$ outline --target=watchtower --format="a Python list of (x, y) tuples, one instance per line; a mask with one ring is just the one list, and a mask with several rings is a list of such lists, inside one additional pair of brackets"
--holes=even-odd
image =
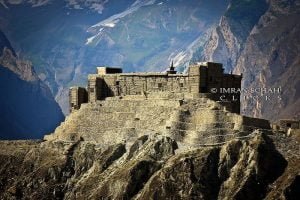
[(189, 75), (189, 82), (191, 89), (191, 93), (208, 93), (210, 92), (212, 88), (220, 88), (222, 85), (222, 80), (224, 73), (224, 68), (223, 70), (222, 64), (218, 63), (206, 62), (199, 62), (189, 67), (188, 73)]

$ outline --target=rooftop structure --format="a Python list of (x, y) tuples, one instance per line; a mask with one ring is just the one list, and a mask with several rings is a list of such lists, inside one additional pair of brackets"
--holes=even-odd
[(178, 93), (183, 94), (187, 98), (197, 98), (204, 95), (207, 97), (217, 101), (222, 101), (227, 104), (228, 110), (235, 113), (240, 113), (240, 93), (222, 93), (222, 88), (228, 89), (235, 89), (232, 91), (236, 91), (241, 88), (242, 75), (225, 74), (222, 65), (223, 64), (210, 62), (200, 62), (190, 66), (186, 74), (178, 74), (175, 70), (173, 63), (166, 72), (154, 72), (132, 73), (122, 73), (122, 68), (104, 67), (97, 67), (97, 74), (90, 74), (88, 77), (88, 89), (76, 87), (72, 87), (70, 90), (70, 109), (71, 113), (75, 109), (79, 109), (82, 103), (95, 102), (99, 100), (103, 100), (108, 97), (118, 96), (139, 95), (143, 95), (147, 97), (150, 93), (165, 92)]

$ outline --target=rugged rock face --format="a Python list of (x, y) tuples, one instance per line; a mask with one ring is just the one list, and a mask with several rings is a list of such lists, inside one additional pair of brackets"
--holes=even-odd
[(188, 151), (178, 151), (176, 141), (170, 138), (158, 135), (154, 136), (144, 135), (133, 143), (121, 143), (108, 146), (102, 146), (82, 140), (67, 143), (62, 141), (48, 142), (31, 141), (1, 142), (0, 159), (0, 195), (2, 199), (147, 199), (273, 199), (275, 193), (282, 199), (296, 199), (299, 189), (299, 154), (289, 161), (289, 166), (285, 159), (276, 149), (270, 138), (264, 133), (259, 133), (253, 138), (246, 140), (233, 140), (221, 146), (209, 147), (197, 147)]
[[(300, 114), (299, 105), (300, 107), (300, 91), (299, 84), (300, 78), (298, 74), (300, 73), (300, 59), (299, 55), (300, 47), (300, 41), (298, 36), (300, 32), (300, 27), (298, 21), (300, 14), (300, 1), (296, 1), (289, 3), (282, 1), (271, 1), (269, 10), (261, 17), (259, 22), (248, 37), (245, 47), (236, 65), (235, 71), (243, 73), (245, 78), (244, 87), (255, 88), (264, 88), (281, 87), (281, 94), (269, 94), (270, 100), (262, 98), (257, 101), (245, 101), (245, 112), (257, 117), (262, 117), (274, 120), (280, 118), (287, 118), (292, 117), (299, 118)], [(276, 116), (271, 110), (281, 110)]]
[(193, 60), (209, 60), (223, 63), (227, 71), (234, 71), (234, 73), (243, 73), (243, 87), (247, 89), (255, 88), (281, 88), (281, 92), (269, 93), (261, 95), (261, 92), (249, 93), (243, 93), (245, 103), (242, 108), (243, 114), (256, 117), (260, 117), (272, 120), (277, 120), (281, 118), (299, 118), (299, 62), (299, 50), (300, 42), (298, 38), (300, 28), (298, 21), (300, 10), (300, 2), (297, 0), (293, 1), (275, 0), (267, 1), (263, 0), (239, 1), (232, 0), (226, 12), (220, 21), (218, 26), (212, 31), (210, 38), (204, 47), (202, 51), (196, 52)]
[[(152, 177), (143, 190), (138, 198), (145, 199), (149, 197), (152, 199), (164, 199), (168, 198), (181, 199), (193, 199), (197, 198), (206, 199), (262, 199), (266, 192), (267, 185), (275, 180), (283, 171), (286, 164), (284, 160), (274, 149), (266, 137), (258, 136), (248, 142), (234, 140), (220, 148), (215, 148), (199, 149), (178, 155), (168, 160), (164, 167)], [(275, 167), (271, 174), (267, 169), (272, 166)], [(262, 155), (266, 155), (263, 159)]]
[(239, 1), (235, 0), (231, 0), (226, 12), (221, 18), (218, 25), (213, 30), (209, 38), (203, 48), (202, 47), (203, 51), (197, 52), (194, 55), (193, 61), (204, 60), (213, 60), (224, 64), (224, 67), (228, 72), (233, 70), (235, 67), (240, 54), (243, 49), (248, 36), (253, 28), (258, 22), (261, 16), (267, 11), (268, 5), (265, 0), (251, 0), (249, 1), (245, 0)]
[[(203, 96), (196, 98), (183, 97), (181, 93), (158, 92), (150, 94), (146, 97), (141, 95), (130, 95), (122, 97), (108, 97), (104, 101), (82, 104), (80, 110), (74, 110), (56, 130), (53, 134), (45, 136), (45, 141), (11, 141), (1, 142), (0, 159), (0, 198), (7, 199), (150, 199), (261, 199), (281, 195), (283, 199), (297, 195), (298, 185), (297, 178), (300, 168), (293, 164), (299, 159), (299, 140), (285, 137), (271, 131), (269, 122), (265, 120), (246, 117), (241, 116), (235, 113), (230, 113), (222, 103), (211, 100)], [(279, 192), (273, 188), (280, 188)]]
[(44, 134), (51, 132), (63, 119), (63, 115), (59, 106), (55, 101), (49, 89), (38, 77), (29, 61), (19, 58), (2, 32), (0, 32), (0, 47), (4, 47), (0, 51), (0, 94), (1, 92), (0, 101), (0, 113), (1, 117), (0, 124), (0, 139), (19, 139), (42, 138)]

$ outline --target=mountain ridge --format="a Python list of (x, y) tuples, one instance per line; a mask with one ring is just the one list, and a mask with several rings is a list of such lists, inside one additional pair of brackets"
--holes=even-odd
[[(267, 1), (268, 6), (257, 13), (254, 11), (255, 20), (249, 20), (254, 22), (250, 27), (236, 32), (233, 31), (235, 25), (229, 24), (233, 19), (227, 18), (231, 15), (226, 14), (221, 19), (218, 26), (213, 31), (208, 42), (204, 46), (203, 51), (194, 54), (193, 60), (202, 59), (224, 63), (225, 70), (237, 73), (243, 73), (243, 88), (263, 89), (280, 88), (281, 92), (277, 94), (270, 94), (262, 95), (258, 93), (250, 94), (242, 94), (244, 98), (242, 108), (243, 114), (251, 116), (265, 118), (274, 121), (284, 118), (293, 118), (298, 119), (300, 111), (299, 108), (299, 60), (298, 52), (300, 43), (296, 36), (299, 31), (299, 27), (296, 19), (299, 18), (299, 1), (295, 1), (287, 2), (279, 0)], [(244, 35), (242, 41), (239, 35)], [(251, 1), (255, 3), (260, 1)], [(227, 11), (231, 10), (230, 6)]]
[(21, 59), (16, 55), (8, 40), (0, 30), (1, 37), (0, 46), (2, 46), (0, 60), (0, 72), (1, 76), (0, 83), (0, 90), (1, 94), (0, 101), (0, 111), (1, 117), (0, 124), (0, 139), (33, 139), (42, 138), (47, 133), (53, 131), (58, 124), (63, 120), (63, 116), (61, 110), (55, 101), (49, 89), (38, 77), (29, 61)]
[[(191, 54), (188, 48), (198, 38), (207, 34), (207, 28), (213, 25), (222, 14), (226, 7), (226, 1), (219, 4), (205, 0), (199, 1), (194, 0), (186, 4), (182, 1), (112, 1), (105, 3), (102, 14), (85, 9), (68, 9), (63, 2), (54, 1), (50, 4), (33, 8), (26, 6), (28, 4), (10, 5), (10, 10), (4, 9), (0, 16), (8, 25), (2, 24), (2, 28), (17, 47), (27, 59), (32, 61), (40, 78), (48, 85), (62, 108), (65, 114), (69, 111), (67, 101), (68, 87), (74, 85), (85, 85), (86, 81), (84, 77), (94, 71), (95, 67), (99, 65), (122, 66), (125, 71), (164, 71), (173, 59), (175, 64), (182, 65), (175, 59), (188, 58)], [(94, 41), (95, 45), (85, 45), (88, 39), (97, 35), (97, 29), (88, 29), (95, 24), (124, 12), (129, 15), (118, 18), (119, 22), (113, 27), (106, 26), (99, 37), (101, 42)], [(29, 19), (34, 19), (29, 22), (21, 17), (22, 14)], [(135, 8), (133, 12), (128, 12), (131, 8)], [(20, 29), (27, 26), (26, 30)]]
[[(191, 62), (204, 61), (211, 61), (223, 63), (226, 72), (244, 73), (244, 87), (271, 87), (276, 79), (280, 80), (276, 87), (280, 86), (285, 93), (281, 95), (282, 101), (269, 103), (262, 100), (257, 101), (252, 99), (242, 108), (245, 115), (267, 118), (273, 121), (283, 118), (297, 118), (299, 114), (298, 78), (291, 79), (288, 77), (298, 73), (297, 57), (294, 55), (299, 41), (292, 37), (291, 30), (298, 31), (298, 27), (294, 19), (298, 18), (299, 6), (299, 1), (265, 0), (220, 1), (216, 0), (212, 2), (206, 0), (185, 2), (180, 0), (172, 1), (94, 1), (103, 5), (103, 9), (100, 13), (91, 8), (92, 3), (86, 5), (82, 2), (76, 1), (82, 9), (69, 8), (64, 2), (54, 0), (47, 4), (32, 8), (26, 3), (15, 5), (9, 5), (9, 10), (0, 7), (0, 25), (21, 55), (32, 62), (40, 79), (48, 85), (65, 114), (68, 114), (68, 88), (73, 85), (86, 86), (86, 76), (92, 73), (98, 65), (122, 67), (126, 72), (145, 71), (165, 71), (172, 61), (179, 71), (183, 72)], [(268, 43), (258, 41), (271, 36), (284, 41), (296, 48), (290, 50), (288, 46), (268, 52)], [(275, 108), (280, 108), (282, 114), (274, 115)], [(290, 70), (283, 77), (279, 73), (285, 69)], [(271, 43), (276, 49), (280, 41)], [(24, 14), (31, 21), (21, 19)], [(289, 23), (284, 23), (284, 18), (291, 19)], [(272, 101), (279, 101), (275, 95)], [(284, 28), (280, 24), (291, 25)], [(270, 33), (270, 28), (274, 28), (274, 33)], [(268, 80), (263, 84), (262, 79)], [(251, 84), (255, 80), (258, 84)], [(247, 58), (252, 58), (248, 63)], [(279, 30), (281, 26), (284, 30)], [(259, 50), (262, 54), (258, 55)]]

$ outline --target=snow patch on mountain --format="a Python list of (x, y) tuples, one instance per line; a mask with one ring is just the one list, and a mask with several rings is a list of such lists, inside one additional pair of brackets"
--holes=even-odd
[(168, 58), (169, 61), (173, 61), (173, 63), (175, 67), (179, 68), (179, 71), (184, 71), (184, 73), (187, 69), (190, 61), (193, 56), (194, 53), (199, 46), (203, 46), (210, 34), (212, 30), (212, 28), (209, 28), (205, 33), (201, 33), (195, 40), (184, 49), (176, 53), (172, 53)]
[(100, 38), (102, 34), (103, 29), (104, 28), (100, 29), (98, 33), (95, 35), (87, 39), (86, 44), (86, 45), (90, 45), (94, 43), (93, 42), (95, 41), (96, 38), (98, 40), (96, 44), (98, 43)]
[(92, 28), (107, 26), (107, 24), (115, 24), (122, 18), (136, 11), (140, 8), (144, 6), (150, 5), (154, 4), (156, 0), (136, 0), (130, 7), (130, 8), (120, 13), (114, 15), (92, 26)]
[(4, 0), (0, 0), (0, 4), (5, 8), (8, 9), (8, 7), (5, 3)]
[(31, 0), (28, 2), (32, 4), (32, 7), (37, 7), (45, 5), (49, 3), (51, 1), (49, 0)]
[(110, 0), (65, 0), (67, 3), (67, 7), (75, 9), (81, 9), (88, 8), (93, 10), (101, 14), (104, 8), (104, 5)]
[(92, 26), (88, 29), (88, 32), (94, 32), (96, 29), (98, 32), (96, 35), (89, 38), (87, 40), (86, 44), (89, 44), (94, 43), (94, 39), (100, 38), (99, 37), (104, 30), (103, 27), (112, 28), (116, 26), (116, 25), (120, 20), (122, 18), (136, 11), (140, 8), (144, 6), (152, 5), (157, 1), (155, 0), (138, 0), (134, 2), (129, 8), (122, 12), (114, 15)]
[(179, 66), (184, 59), (188, 57), (188, 54), (184, 51), (182, 51), (180, 52), (174, 56), (172, 60), (173, 60), (174, 64), (175, 67)]

